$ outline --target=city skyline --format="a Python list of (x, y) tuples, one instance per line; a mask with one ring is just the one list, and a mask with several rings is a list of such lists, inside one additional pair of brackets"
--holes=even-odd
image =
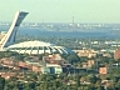
[(0, 21), (12, 21), (13, 18), (15, 13), (19, 10), (27, 11), (31, 14), (29, 15), (28, 15), (25, 21), (26, 22), (72, 22), (73, 20), (73, 15), (74, 17), (74, 22), (87, 23), (120, 23), (120, 11), (119, 13), (120, 1), (118, 0), (95, 0), (97, 1), (91, 0), (65, 0), (30, 0), (32, 1), (26, 0), (11, 0), (9, 1), (5, 0), (1, 0), (0, 2), (0, 6), (3, 8), (0, 8), (0, 12), (2, 12), (0, 15)]

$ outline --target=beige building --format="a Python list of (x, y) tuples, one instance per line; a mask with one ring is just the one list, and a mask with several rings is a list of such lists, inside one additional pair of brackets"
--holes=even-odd
[(75, 53), (78, 53), (78, 56), (81, 57), (88, 57), (89, 58), (96, 57), (97, 53), (97, 52), (93, 50), (89, 50), (85, 49), (83, 50), (79, 50)]
[(120, 49), (117, 49), (114, 54), (114, 59), (116, 60), (120, 59)]

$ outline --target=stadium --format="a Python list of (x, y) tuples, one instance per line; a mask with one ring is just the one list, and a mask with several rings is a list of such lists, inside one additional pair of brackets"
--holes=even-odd
[(15, 16), (14, 20), (10, 28), (6, 34), (2, 39), (0, 43), (0, 49), (1, 51), (5, 50), (17, 52), (21, 54), (28, 54), (33, 55), (44, 54), (48, 53), (46, 54), (52, 54), (56, 53), (59, 54), (57, 53), (62, 54), (73, 54), (73, 51), (70, 50), (66, 48), (61, 46), (57, 46), (50, 43), (47, 43), (43, 41), (33, 40), (35, 41), (27, 41), (21, 42), (16, 44), (15, 41), (16, 43), (16, 34), (21, 23), (28, 13), (29, 12), (19, 11), (18, 11)]
[(27, 41), (23, 42), (9, 46), (8, 45), (7, 50), (13, 51), (17, 52), (21, 54), (31, 54), (29, 55), (33, 54), (35, 55), (42, 54), (52, 54), (56, 53), (63, 54), (72, 54), (73, 52), (68, 49), (67, 49), (64, 47), (52, 45), (52, 44), (41, 41)]

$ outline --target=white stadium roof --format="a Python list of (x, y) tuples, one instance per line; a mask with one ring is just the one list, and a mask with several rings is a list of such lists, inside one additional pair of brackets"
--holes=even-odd
[(8, 50), (17, 52), (21, 54), (35, 54), (35, 55), (48, 53), (49, 54), (57, 53), (62, 54), (72, 54), (73, 52), (71, 50), (67, 49), (64, 47), (60, 46), (56, 46), (52, 44), (41, 41), (35, 41), (37, 40), (33, 41), (27, 41), (12, 45), (9, 46), (5, 49)]
[(19, 47), (17, 48), (24, 47), (32, 47), (45, 46), (51, 46), (51, 44), (50, 43), (46, 43), (42, 41), (38, 41), (37, 40), (33, 41), (27, 41), (26, 43), (26, 41), (18, 43), (19, 44), (15, 44), (8, 47), (12, 48), (17, 47), (15, 48)]

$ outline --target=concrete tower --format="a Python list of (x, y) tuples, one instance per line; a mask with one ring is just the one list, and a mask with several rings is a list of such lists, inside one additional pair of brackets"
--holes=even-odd
[(2, 39), (0, 42), (0, 50), (4, 50), (4, 48), (15, 43), (16, 37), (16, 33), (21, 23), (28, 13), (28, 12), (21, 11), (17, 11), (17, 14), (16, 12), (15, 17), (10, 28), (7, 33)]

